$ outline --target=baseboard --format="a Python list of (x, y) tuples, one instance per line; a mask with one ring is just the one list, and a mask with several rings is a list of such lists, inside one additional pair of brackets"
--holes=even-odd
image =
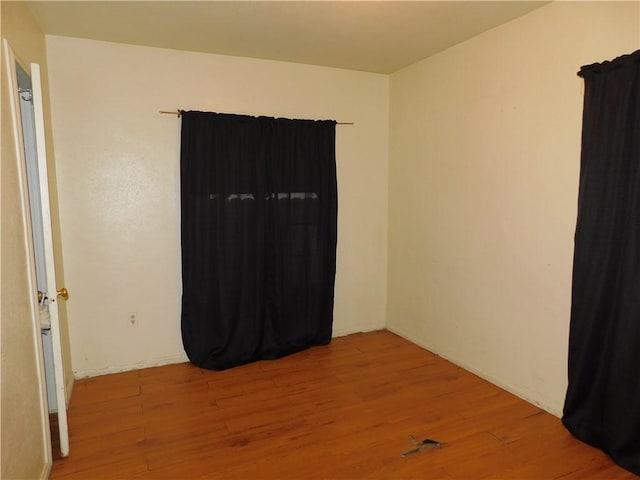
[(184, 354), (180, 355), (175, 355), (164, 357), (150, 361), (133, 364), (121, 365), (114, 366), (101, 369), (92, 369), (75, 371), (74, 373), (75, 379), (79, 379), (104, 375), (109, 374), (160, 366), (178, 363), (189, 362), (188, 357)]
[(386, 326), (382, 325), (377, 327), (368, 326), (366, 327), (355, 327), (344, 329), (339, 328), (334, 330), (332, 334), (332, 338), (335, 338), (349, 335), (357, 333), (371, 332), (373, 331), (384, 330)]
[(387, 330), (399, 336), (452, 363), (509, 392), (530, 403), (539, 407), (558, 418), (562, 418), (562, 408), (538, 400), (533, 393), (520, 388), (493, 376), (461, 361), (455, 358), (440, 354), (433, 346), (419, 340), (414, 339), (413, 336), (397, 328), (387, 326)]
[[(177, 363), (183, 363), (189, 361), (187, 356), (183, 354), (170, 356), (165, 357), (151, 361), (132, 364), (114, 366), (100, 369), (91, 369), (74, 371), (74, 378), (72, 379), (72, 384), (75, 379), (87, 378), (109, 374), (141, 369)], [(339, 337), (359, 333), (384, 329), (384, 325), (379, 328), (368, 327), (362, 328), (355, 327), (347, 329), (338, 329), (333, 331), (332, 337)]]

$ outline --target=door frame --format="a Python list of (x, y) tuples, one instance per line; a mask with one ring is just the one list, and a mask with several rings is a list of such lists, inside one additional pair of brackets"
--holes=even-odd
[(37, 362), (37, 374), (40, 381), (41, 406), (45, 420), (43, 424), (45, 441), (46, 461), (52, 463), (48, 400), (46, 394), (46, 384), (39, 307), (35, 269), (35, 259), (29, 197), (27, 184), (26, 163), (16, 69), (16, 63), (20, 65), (31, 77), (38, 176), (42, 211), (42, 224), (45, 248), (46, 279), (48, 303), (53, 349), (55, 381), (61, 454), (65, 458), (69, 453), (69, 447), (66, 394), (57, 298), (49, 190), (43, 102), (40, 69), (38, 64), (32, 63), (25, 69), (25, 63), (18, 60), (6, 39), (3, 39), (5, 50), (5, 67), (7, 72), (14, 141), (16, 155), (19, 160), (18, 170), (25, 235), (25, 241), (28, 253), (27, 263), (28, 270), (27, 275), (30, 286), (30, 304)]

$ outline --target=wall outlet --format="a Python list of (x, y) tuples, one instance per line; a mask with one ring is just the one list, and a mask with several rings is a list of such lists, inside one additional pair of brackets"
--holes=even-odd
[(138, 321), (137, 312), (129, 312), (127, 318), (128, 322), (130, 326), (136, 326)]

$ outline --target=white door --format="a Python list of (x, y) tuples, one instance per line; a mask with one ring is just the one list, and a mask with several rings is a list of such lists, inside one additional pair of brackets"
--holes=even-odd
[(49, 411), (57, 410), (61, 452), (62, 456), (68, 456), (69, 448), (64, 371), (63, 367), (60, 329), (57, 303), (60, 298), (69, 298), (65, 288), (58, 290), (56, 286), (52, 230), (50, 208), (43, 106), (40, 70), (39, 65), (32, 63), (28, 72), (18, 64), (8, 44), (5, 39), (6, 65), (12, 96), (11, 106), (14, 117), (15, 134), (27, 179), (27, 188), (24, 194), (28, 196), (29, 211), (36, 281), (33, 287), (38, 293), (33, 295), (39, 315), (39, 327), (49, 336), (51, 356), (44, 358), (51, 381), (49, 389)]

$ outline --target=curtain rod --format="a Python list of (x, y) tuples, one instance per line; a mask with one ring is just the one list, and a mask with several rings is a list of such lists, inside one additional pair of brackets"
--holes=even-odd
[[(160, 114), (166, 114), (175, 115), (179, 117), (180, 117), (183, 112), (183, 110), (178, 109), (180, 110), (174, 111), (159, 111)], [(337, 125), (354, 125), (354, 122), (336, 122)]]

